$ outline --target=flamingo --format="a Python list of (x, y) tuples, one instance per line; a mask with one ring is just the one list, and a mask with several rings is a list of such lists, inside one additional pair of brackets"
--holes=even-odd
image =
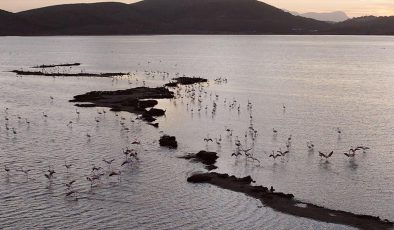
[(359, 146), (355, 149), (360, 149), (364, 151), (365, 153), (365, 151), (371, 149), (369, 147), (363, 146)]
[(250, 154), (248, 152), (252, 150), (254, 148), (249, 148), (251, 149), (245, 149), (247, 150), (241, 149), (239, 150), (242, 151), (245, 155), (246, 156), (250, 156)]
[(346, 156), (350, 158), (351, 158), (355, 157), (355, 153), (354, 152), (352, 153), (351, 154), (349, 150), (348, 154), (346, 151), (344, 154)]
[(115, 172), (116, 171), (112, 171), (109, 175), (109, 177), (118, 176), (118, 180), (120, 181), (121, 171)]
[(64, 165), (66, 168), (68, 172), (70, 168), (71, 168), (72, 164), (67, 164), (66, 160)]
[(131, 164), (132, 162), (132, 160), (131, 159), (127, 159), (120, 165), (123, 166), (127, 164)]
[(215, 141), (217, 145), (221, 145), (221, 142), (216, 138), (215, 137)]
[(235, 152), (230, 155), (233, 156), (237, 157), (241, 155), (243, 155), (238, 151)]
[(109, 166), (107, 167), (111, 167), (111, 165), (115, 160), (116, 159), (109, 160), (103, 159), (103, 161)]
[(281, 156), (285, 156), (288, 152), (289, 154), (289, 150), (283, 152), (280, 150), (276, 152), (279, 153)]
[(319, 151), (319, 156), (322, 157), (326, 158), (326, 159), (330, 158), (333, 154), (335, 152), (331, 151), (330, 153), (326, 154), (323, 153)]
[(24, 170), (22, 167), (21, 169), (18, 169), (15, 171), (22, 172), (26, 175), (27, 179), (28, 177), (28, 173), (32, 170), (30, 169)]
[(268, 156), (271, 157), (272, 157), (275, 161), (277, 157), (281, 157), (283, 155), (279, 154), (275, 154), (274, 150), (273, 150), (271, 155)]
[(73, 180), (67, 183), (65, 183), (65, 185), (68, 189), (72, 189), (71, 188), (74, 182), (75, 184), (76, 180)]
[(49, 180), (51, 180), (53, 178), (53, 174), (44, 174), (45, 177)]
[(207, 144), (209, 141), (213, 142), (213, 140), (212, 139), (207, 137), (208, 138), (204, 138), (204, 140)]
[(66, 197), (68, 197), (72, 195), (74, 195), (76, 200), (78, 199), (77, 196), (77, 192), (72, 190), (66, 193)]
[(307, 146), (310, 151), (312, 151), (314, 148), (314, 144), (311, 142), (307, 142)]
[(102, 170), (102, 167), (99, 167), (93, 166), (92, 171), (93, 172), (97, 171)]
[(4, 170), (5, 170), (8, 175), (10, 171), (10, 170), (7, 165), (4, 165)]

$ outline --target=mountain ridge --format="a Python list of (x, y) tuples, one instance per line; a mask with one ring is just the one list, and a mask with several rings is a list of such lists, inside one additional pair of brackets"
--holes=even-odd
[[(114, 2), (69, 4), (44, 7), (15, 13), (0, 10), (0, 35), (17, 35), (21, 36), (36, 35), (127, 35), (154, 34), (343, 34), (353, 33), (358, 34), (394, 34), (389, 23), (377, 18), (371, 19), (379, 30), (372, 30), (361, 24), (370, 24), (371, 22), (347, 20), (343, 22), (334, 24), (294, 15), (270, 5), (256, 0), (145, 0), (130, 4)], [(378, 23), (382, 23), (390, 29), (387, 33)], [(394, 18), (388, 19), (394, 22)]]
[(321, 13), (315, 12), (310, 12), (299, 14), (299, 16), (310, 18), (321, 21), (334, 22), (342, 22), (347, 20), (350, 19), (346, 14), (345, 12), (339, 11), (335, 11), (331, 12), (319, 12)]

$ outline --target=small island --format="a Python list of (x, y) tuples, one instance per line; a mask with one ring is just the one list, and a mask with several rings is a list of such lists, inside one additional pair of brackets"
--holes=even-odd
[(208, 183), (215, 186), (237, 192), (240, 192), (260, 200), (265, 205), (275, 210), (283, 213), (292, 215), (330, 223), (341, 224), (355, 227), (367, 230), (378, 230), (391, 229), (394, 227), (394, 223), (387, 220), (383, 220), (377, 217), (366, 215), (361, 215), (348, 212), (330, 209), (304, 202), (295, 199), (293, 194), (285, 194), (280, 192), (276, 192), (272, 187), (269, 189), (263, 186), (252, 186), (253, 179), (249, 176), (242, 178), (237, 178), (234, 176), (230, 176), (227, 174), (221, 174), (212, 172), (208, 173), (196, 174), (189, 177), (187, 181), (191, 183)]

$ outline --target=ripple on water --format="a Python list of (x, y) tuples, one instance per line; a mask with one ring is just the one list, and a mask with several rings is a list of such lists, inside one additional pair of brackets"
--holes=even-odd
[[(79, 57), (87, 69), (102, 71), (132, 71), (138, 69), (139, 82), (132, 80), (133, 86), (140, 85), (143, 79), (149, 84), (159, 85), (168, 80), (152, 79), (145, 75), (142, 70), (165, 70), (173, 77), (176, 72), (212, 78), (223, 76), (230, 78), (227, 85), (210, 85), (202, 103), (210, 108), (207, 113), (187, 110), (186, 105), (198, 108), (186, 98), (176, 101), (160, 101), (159, 107), (167, 109), (167, 117), (159, 118), (160, 128), (156, 129), (140, 121), (129, 122), (137, 116), (126, 113), (98, 115), (96, 108), (78, 108), (80, 116), (76, 115), (75, 107), (68, 101), (72, 96), (94, 90), (115, 90), (130, 87), (128, 80), (65, 78), (28, 77), (16, 78), (10, 73), (0, 72), (0, 104), (8, 108), (9, 126), (17, 130), (16, 136), (5, 130), (5, 119), (0, 119), (0, 165), (7, 164), (13, 170), (8, 178), (0, 179), (0, 226), (5, 229), (49, 228), (80, 229), (96, 228), (136, 229), (351, 229), (346, 227), (298, 218), (275, 212), (247, 196), (207, 185), (193, 185), (186, 183), (186, 176), (194, 171), (202, 170), (202, 165), (175, 158), (188, 152), (196, 152), (205, 148), (219, 152), (218, 170), (238, 176), (252, 175), (258, 184), (272, 185), (279, 190), (292, 193), (304, 200), (334, 208), (392, 217), (393, 185), (389, 180), (394, 174), (390, 140), (393, 126), (392, 115), (392, 70), (391, 53), (382, 53), (379, 48), (391, 43), (391, 38), (353, 38), (359, 42), (351, 43), (344, 38), (278, 37), (205, 36), (139, 37), (82, 38), (0, 38), (0, 55), (1, 71), (50, 62), (61, 62)], [(103, 165), (102, 159), (115, 159), (113, 168), (118, 171), (123, 160), (122, 149), (127, 146), (138, 149), (141, 161), (123, 171), (121, 183), (104, 178), (100, 185), (91, 189), (87, 178), (93, 165)], [(259, 134), (253, 151), (262, 161), (262, 167), (256, 167), (242, 159), (236, 160), (230, 156), (236, 136), (243, 141), (244, 132), (249, 126), (249, 114), (244, 108), (249, 98), (253, 103), (253, 123)], [(292, 153), (285, 162), (272, 163), (263, 152), (284, 147), (284, 141), (293, 134)], [(360, 157), (352, 164), (341, 156), (341, 151), (360, 144), (371, 146), (371, 150)], [(307, 154), (305, 141), (313, 141), (318, 150), (334, 150), (339, 153), (327, 164), (321, 163), (317, 153)], [(180, 144), (178, 151), (158, 147), (159, 130), (177, 137)], [(63, 183), (76, 179), (74, 189), (80, 192), (81, 199), (77, 202), (64, 198), (66, 190)], [(234, 98), (242, 105), (241, 114), (231, 110), (222, 101)], [(223, 141), (221, 148), (213, 144), (205, 145), (202, 140), (208, 134), (213, 138), (222, 135)], [(57, 172), (51, 184), (43, 175), (51, 164)], [(220, 94), (216, 117), (210, 113), (214, 99), (208, 95)], [(23, 173), (15, 172), (20, 167), (31, 170), (28, 182)], [(123, 131), (119, 117), (124, 117), (130, 132)], [(248, 55), (240, 55), (233, 43), (240, 44)], [(233, 137), (226, 136), (224, 126), (234, 129)], [(66, 161), (74, 165), (68, 174), (63, 165)], [(344, 131), (340, 139), (334, 129), (340, 125)], [(149, 42), (147, 46), (134, 43), (135, 39)], [(272, 135), (272, 127), (280, 131), (275, 139)], [(18, 115), (29, 120), (31, 125), (17, 119)], [(140, 140), (143, 145), (131, 146), (133, 140)], [(106, 51), (109, 43), (114, 50), (109, 55)], [(358, 44), (363, 44), (375, 52), (366, 51)], [(355, 83), (369, 91), (352, 88)], [(338, 55), (346, 59), (338, 63)], [(283, 102), (287, 108), (285, 114), (282, 110)], [(72, 128), (67, 126), (69, 120), (73, 122)], [(45, 120), (42, 111), (49, 115)], [(0, 117), (5, 116), (4, 111), (0, 111)], [(96, 125), (95, 116), (101, 121)], [(50, 95), (55, 98), (53, 102), (49, 100)], [(315, 49), (305, 49), (306, 45)]]

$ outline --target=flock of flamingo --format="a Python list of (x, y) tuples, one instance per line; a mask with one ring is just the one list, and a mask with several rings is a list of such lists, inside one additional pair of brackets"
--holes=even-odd
[[(238, 158), (243, 155), (247, 160), (251, 160), (260, 164), (262, 160), (253, 154), (254, 146), (260, 132), (254, 127), (253, 110), (253, 104), (249, 99), (246, 105), (242, 105), (236, 98), (228, 99), (227, 98), (221, 99), (219, 95), (215, 93), (209, 92), (205, 89), (204, 84), (199, 84), (176, 88), (175, 94), (178, 98), (182, 99), (182, 103), (184, 103), (183, 99), (189, 99), (186, 103), (186, 109), (191, 115), (196, 114), (201, 114), (201, 112), (205, 112), (205, 114), (209, 114), (212, 118), (216, 115), (219, 104), (223, 103), (223, 107), (227, 109), (230, 112), (236, 111), (239, 115), (244, 109), (248, 113), (249, 121), (249, 127), (244, 132), (244, 140), (245, 144), (243, 145), (239, 137), (234, 134), (234, 130), (226, 126), (224, 129), (225, 133), (220, 134), (216, 138), (211, 138), (208, 133), (203, 139), (208, 149), (210, 143), (215, 144), (219, 147), (221, 147), (223, 143), (222, 134), (234, 145), (234, 151), (230, 156)], [(275, 160), (278, 158), (283, 159), (293, 150), (291, 148), (293, 135), (289, 135), (285, 143), (285, 150), (280, 149), (272, 150), (270, 155), (264, 150), (264, 155)], [(343, 152), (343, 155), (351, 159), (356, 157), (357, 153), (361, 151), (364, 153), (371, 148), (361, 145), (356, 147), (351, 146), (348, 150)], [(334, 155), (334, 151), (326, 153), (322, 151), (318, 151), (318, 156), (327, 162)], [(316, 148), (312, 141), (306, 141), (306, 150), (310, 153), (314, 153)], [(215, 83), (227, 83), (227, 79), (220, 78), (215, 79)], [(338, 127), (334, 129), (339, 138), (343, 131)], [(272, 133), (273, 137), (277, 136), (279, 131), (272, 127)], [(248, 140), (252, 141), (251, 147), (248, 148), (244, 147)], [(284, 113), (286, 112), (286, 105), (282, 104), (282, 108)], [(205, 103), (207, 98), (209, 98), (210, 103)], [(231, 141), (233, 136), (235, 136), (235, 141)]]
[[(245, 110), (248, 114), (249, 120), (249, 126), (244, 133), (245, 143), (243, 144), (232, 128), (225, 126), (223, 136), (231, 140), (234, 135), (236, 141), (230, 142), (234, 151), (230, 156), (238, 158), (244, 156), (246, 160), (251, 160), (259, 164), (263, 160), (253, 154), (254, 144), (259, 135), (259, 131), (254, 127), (253, 110), (254, 104), (249, 100), (244, 106), (235, 98), (229, 99), (225, 98), (223, 99), (216, 93), (207, 91), (205, 87), (211, 85), (211, 82), (192, 85), (182, 85), (173, 89), (175, 98), (171, 100), (175, 107), (179, 101), (186, 106), (186, 111), (192, 115), (204, 113), (212, 118), (216, 116), (220, 104), (230, 111), (239, 114)], [(124, 156), (121, 160), (120, 169), (116, 170), (112, 168), (116, 159), (102, 159), (102, 162), (107, 166), (107, 170), (100, 166), (92, 166), (90, 174), (85, 177), (85, 180), (89, 182), (91, 187), (95, 186), (100, 183), (101, 179), (105, 177), (111, 178), (116, 176), (121, 181), (122, 168), (132, 165), (139, 161), (137, 150), (127, 146), (122, 152)], [(121, 80), (127, 80), (129, 85), (146, 85), (146, 80), (152, 80), (158, 78), (162, 81), (168, 81), (171, 76), (169, 72), (163, 71), (151, 71), (145, 70), (142, 72), (146, 79), (145, 81), (137, 78), (139, 72), (138, 70), (125, 77), (114, 77), (112, 83)], [(12, 117), (16, 117), (17, 122), (24, 122), (28, 127), (31, 123), (28, 118), (24, 118), (18, 114), (10, 115), (11, 112), (9, 108), (4, 109), (5, 128), (7, 133), (12, 132), (16, 137), (18, 133), (15, 127), (10, 127), (9, 121)], [(264, 152), (267, 157), (271, 158), (275, 161), (277, 158), (284, 159), (287, 155), (291, 153), (292, 137), (290, 134), (285, 144), (286, 150), (281, 149), (271, 150), (270, 153)], [(78, 191), (72, 187), (76, 180), (70, 180), (63, 183), (66, 189), (65, 196), (78, 199)], [(5, 164), (4, 169), (8, 177), (12, 175), (12, 171), (25, 174), (27, 179), (31, 169), (17, 168), (12, 168), (11, 165)], [(212, 138), (208, 135), (203, 138), (207, 148), (211, 143), (221, 147), (224, 143), (221, 133), (218, 137)], [(365, 146), (359, 146), (344, 152), (344, 156), (350, 158), (354, 158), (359, 151), (367, 151), (369, 148)], [(53, 166), (49, 166), (43, 173), (43, 177), (47, 178), (49, 181), (53, 180), (57, 172)], [(104, 109), (101, 110), (97, 109), (97, 116), (93, 119), (98, 126), (101, 121), (100, 116), (104, 116), (108, 112)], [(326, 161), (334, 155), (334, 151), (326, 153), (318, 151), (320, 157)], [(121, 117), (119, 123), (122, 127), (121, 131), (132, 131), (127, 127), (126, 118)], [(306, 143), (306, 148), (309, 153), (313, 153), (317, 147), (310, 141)], [(224, 77), (219, 77), (213, 80), (213, 84), (225, 84), (229, 81)], [(68, 172), (72, 169), (73, 165), (65, 161), (64, 166)], [(72, 121), (65, 122), (65, 126), (71, 128), (76, 123)], [(50, 119), (50, 115), (42, 111), (42, 119)], [(174, 77), (188, 77), (187, 75), (179, 73), (174, 73)], [(272, 134), (275, 138), (279, 131), (272, 127)], [(130, 143), (131, 146), (142, 144), (137, 140)], [(81, 113), (77, 108), (74, 113), (78, 118)], [(87, 132), (86, 137), (89, 141), (93, 135)], [(341, 136), (342, 130), (337, 127), (336, 132)], [(252, 145), (248, 147), (246, 143), (250, 138)], [(50, 96), (50, 104), (56, 99), (52, 96)], [(285, 113), (286, 109), (286, 105), (282, 104), (282, 108)], [(210, 100), (206, 104), (206, 98)], [(116, 117), (120, 116), (116, 113), (114, 113)], [(72, 69), (67, 67), (67, 71)], [(132, 118), (131, 122), (136, 122)]]

